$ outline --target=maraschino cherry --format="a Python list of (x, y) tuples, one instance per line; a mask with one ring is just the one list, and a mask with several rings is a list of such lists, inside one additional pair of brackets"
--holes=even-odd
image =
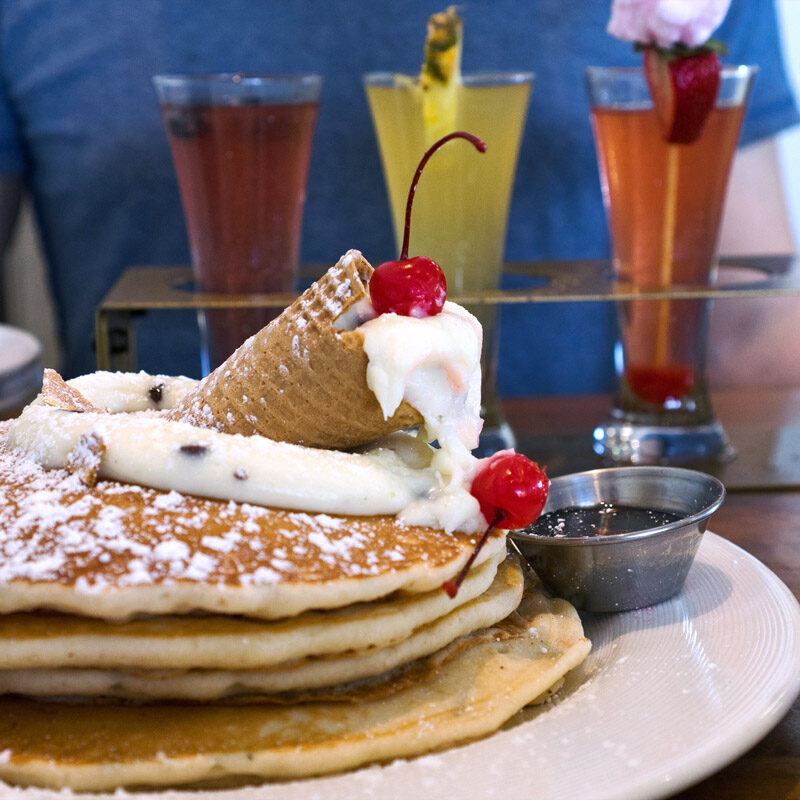
[(492, 455), (473, 480), (469, 491), (478, 501), (489, 526), (474, 548), (468, 560), (454, 580), (443, 582), (442, 587), (450, 597), (454, 597), (475, 559), (494, 529), (515, 529), (527, 527), (540, 515), (546, 501), (549, 489), (549, 480), (544, 469), (523, 455), (507, 451)]
[(409, 191), (406, 207), (403, 244), (399, 260), (384, 262), (376, 268), (370, 280), (370, 294), (373, 307), (378, 314), (393, 313), (404, 316), (421, 317), (434, 316), (442, 310), (446, 297), (447, 288), (445, 276), (440, 266), (433, 260), (424, 256), (408, 257), (412, 203), (423, 168), (434, 152), (451, 139), (462, 138), (471, 142), (479, 152), (485, 152), (486, 144), (475, 136), (464, 131), (455, 131), (437, 140), (424, 154), (415, 172)]

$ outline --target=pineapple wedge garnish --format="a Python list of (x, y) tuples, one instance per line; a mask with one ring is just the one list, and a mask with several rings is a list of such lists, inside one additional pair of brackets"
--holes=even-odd
[(423, 113), (428, 138), (431, 142), (456, 129), (458, 88), (460, 84), (463, 23), (456, 10), (457, 6), (450, 6), (445, 11), (432, 14), (428, 20), (423, 63), (420, 74), (419, 84), (422, 91)]

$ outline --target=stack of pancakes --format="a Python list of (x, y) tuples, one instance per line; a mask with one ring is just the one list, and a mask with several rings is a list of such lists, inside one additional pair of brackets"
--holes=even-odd
[[(548, 697), (589, 651), (578, 616), (568, 603), (546, 597), (507, 551), (503, 532), (492, 533), (454, 599), (441, 589), (466, 562), (481, 535), (409, 526), (390, 516), (344, 516), (277, 509), (199, 497), (97, 478), (102, 452), (86, 441), (65, 468), (48, 469), (7, 445), (10, 422), (0, 424), (0, 779), (22, 784), (90, 790), (309, 776), (426, 752), (492, 732), (524, 705)], [(85, 413), (79, 393), (68, 389), (45, 399), (67, 413)]]

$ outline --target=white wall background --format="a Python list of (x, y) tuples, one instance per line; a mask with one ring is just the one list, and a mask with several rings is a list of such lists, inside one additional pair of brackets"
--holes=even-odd
[[(779, 136), (778, 145), (787, 203), (791, 217), (796, 247), (800, 249), (800, 125)], [(786, 67), (793, 85), (795, 96), (800, 98), (800, 0), (776, 0), (783, 38), (784, 56)]]

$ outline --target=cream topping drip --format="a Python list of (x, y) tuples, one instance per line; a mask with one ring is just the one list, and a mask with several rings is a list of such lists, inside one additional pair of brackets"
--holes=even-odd
[(462, 307), (448, 301), (440, 313), (429, 317), (415, 318), (388, 313), (370, 319), (359, 326), (364, 338), (364, 350), (368, 357), (367, 384), (378, 400), (385, 417), (391, 416), (404, 399), (417, 410), (425, 420), (419, 435), (426, 441), (437, 443), (431, 463), (437, 485), (422, 499), (416, 499), (399, 514), (401, 518), (413, 524), (424, 525), (443, 524), (447, 529), (460, 527), (462, 519), (469, 517), (482, 519), (477, 501), (464, 489), (470, 484), (478, 463), (471, 452), (477, 445), (481, 428), (480, 403), (482, 329), (477, 319)]

